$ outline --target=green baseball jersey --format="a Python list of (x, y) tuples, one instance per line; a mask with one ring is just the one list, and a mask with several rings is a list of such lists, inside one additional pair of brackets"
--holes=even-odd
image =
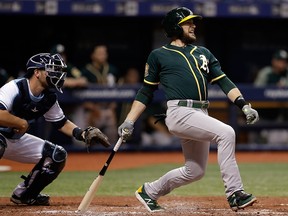
[(211, 52), (206, 47), (191, 45), (191, 44), (184, 47), (179, 47), (168, 44), (152, 51), (148, 57), (145, 70), (144, 82), (149, 85), (157, 85), (161, 83), (164, 89), (165, 95), (167, 100), (180, 99), (207, 100), (208, 95), (208, 91), (207, 87), (208, 83), (212, 83), (226, 76), (222, 70), (219, 62)]

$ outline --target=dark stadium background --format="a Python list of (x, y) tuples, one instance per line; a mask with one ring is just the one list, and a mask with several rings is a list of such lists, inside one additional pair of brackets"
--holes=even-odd
[[(124, 71), (126, 66), (131, 65), (138, 67), (143, 72), (144, 66), (147, 56), (151, 49), (166, 43), (167, 41), (161, 29), (161, 21), (162, 17), (158, 16), (122, 17), (114, 16), (67, 16), (19, 15), (0, 15), (0, 65), (13, 75), (17, 75), (18, 72), (25, 69), (26, 60), (35, 53), (49, 51), (51, 47), (56, 43), (62, 43), (66, 46), (70, 61), (81, 67), (83, 65), (90, 60), (89, 57), (90, 48), (96, 43), (105, 43), (109, 45), (110, 55), (110, 61), (115, 64)], [(220, 61), (223, 69), (235, 82), (242, 83), (248, 83), (252, 81), (257, 70), (261, 67), (270, 63), (271, 53), (275, 50), (281, 48), (288, 49), (288, 20), (283, 18), (273, 18), (227, 17), (217, 18), (219, 17), (208, 18), (204, 18), (197, 26), (198, 45), (204, 45), (208, 47)]]

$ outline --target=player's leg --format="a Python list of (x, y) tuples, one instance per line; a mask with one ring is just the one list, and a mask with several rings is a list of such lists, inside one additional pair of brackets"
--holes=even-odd
[(41, 159), (42, 155), (42, 151), (44, 144), (44, 140), (41, 139), (37, 137), (33, 136), (29, 134), (24, 134), (21, 138), (16, 140), (10, 139), (6, 139), (7, 145), (7, 147), (3, 156), (3, 158), (10, 160), (19, 162), (20, 163), (35, 164)]
[[(212, 117), (208, 116), (207, 112), (204, 110), (185, 107), (180, 107), (176, 109), (168, 109), (169, 114), (166, 119), (166, 123), (171, 133), (183, 139), (185, 138), (195, 140), (202, 142), (211, 142), (217, 144), (218, 152), (218, 162), (224, 183), (225, 188), (227, 197), (237, 190), (242, 190), (243, 188), (242, 182), (236, 161), (235, 156), (235, 133), (232, 127)], [(178, 119), (178, 121), (173, 121), (173, 119)]]
[(49, 196), (44, 194), (40, 194), (41, 191), (55, 179), (58, 178), (57, 177), (64, 167), (66, 162), (67, 152), (60, 146), (58, 146), (50, 142), (43, 140), (31, 135), (25, 135), (18, 143), (18, 145), (10, 145), (10, 147), (15, 147), (19, 151), (19, 155), (17, 158), (17, 151), (11, 151), (11, 148), (9, 148), (6, 156), (7, 159), (15, 160), (19, 162), (32, 163), (36, 164), (32, 170), (27, 177), (23, 176), (24, 181), (19, 184), (15, 189), (12, 194), (11, 201), (17, 204), (40, 205), (49, 205)]
[(152, 182), (146, 182), (135, 192), (136, 196), (141, 203), (145, 206), (148, 211), (156, 211), (163, 209), (158, 205), (157, 201), (160, 197), (165, 195), (169, 193), (176, 188), (190, 183), (196, 181), (200, 179), (204, 176), (209, 154), (209, 150), (210, 142), (202, 142), (194, 141), (186, 139), (182, 139), (181, 142), (182, 146), (182, 150), (185, 158), (185, 165), (182, 167), (174, 169), (166, 173), (158, 179)]
[(185, 159), (185, 165), (182, 167), (174, 169), (168, 172), (155, 181), (149, 183), (145, 183), (144, 185), (146, 192), (152, 199), (156, 200), (160, 197), (165, 195), (169, 193), (176, 188), (190, 183), (196, 181), (200, 179), (204, 176), (208, 158), (210, 142), (201, 142), (185, 139), (181, 140), (182, 149)]
[[(165, 195), (169, 193), (176, 188), (190, 183), (201, 179), (204, 175), (207, 163), (209, 152), (210, 143), (209, 140), (200, 141), (192, 140), (191, 134), (193, 134), (193, 130), (186, 128), (189, 135), (181, 139), (182, 150), (185, 158), (185, 165), (182, 167), (174, 169), (168, 172), (162, 176), (158, 179), (152, 182), (147, 182), (142, 185), (136, 192), (136, 196), (141, 203), (145, 206), (147, 210), (152, 211), (157, 211), (163, 209), (158, 205), (157, 201), (160, 197)], [(173, 123), (171, 120), (171, 124), (175, 123), (173, 118)], [(180, 127), (178, 131), (181, 131)]]
[[(243, 186), (235, 156), (235, 132), (232, 127), (208, 115), (205, 110), (197, 109), (193, 109), (185, 107), (180, 107), (176, 109), (168, 109), (169, 114), (166, 119), (166, 122), (169, 129), (174, 135), (184, 138), (189, 138), (200, 141), (209, 141), (217, 144), (218, 154), (218, 164), (219, 164), (222, 177), (224, 183), (225, 191), (227, 197), (230, 205), (233, 210), (246, 207), (256, 201), (256, 198), (250, 194), (245, 193), (243, 190)], [(235, 192), (237, 195), (237, 206), (232, 205), (232, 198), (235, 197)], [(173, 119), (185, 119), (182, 121), (172, 122)]]

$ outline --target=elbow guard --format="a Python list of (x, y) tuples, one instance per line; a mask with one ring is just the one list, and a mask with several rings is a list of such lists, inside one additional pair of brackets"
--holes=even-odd
[(151, 103), (152, 99), (153, 99), (153, 95), (154, 91), (158, 88), (158, 86), (148, 85), (144, 83), (142, 87), (139, 90), (135, 98), (137, 100), (141, 102), (146, 105), (149, 105), (147, 104)]

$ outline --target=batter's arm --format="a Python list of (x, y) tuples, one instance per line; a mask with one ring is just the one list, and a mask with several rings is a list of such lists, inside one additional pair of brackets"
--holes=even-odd
[(125, 142), (132, 134), (134, 129), (134, 124), (135, 122), (146, 108), (146, 105), (140, 101), (134, 100), (132, 104), (132, 106), (129, 112), (126, 117), (125, 121), (118, 127), (118, 132), (119, 136), (123, 137), (123, 141)]
[(220, 76), (219, 79), (214, 79), (217, 81), (215, 81), (227, 96), (231, 101), (241, 109), (243, 108), (243, 106), (247, 104), (242, 95), (240, 91), (236, 85), (226, 76)]
[(241, 92), (240, 91), (237, 87), (236, 87), (232, 89), (228, 92), (227, 97), (234, 103), (236, 99), (240, 96), (242, 96)]
[(247, 124), (253, 124), (259, 120), (259, 116), (257, 111), (252, 108), (250, 103), (247, 103), (241, 93), (237, 86), (226, 76), (224, 77), (220, 77), (220, 79), (216, 81), (220, 87), (230, 100), (237, 106), (242, 110), (245, 115), (247, 120)]
[(118, 134), (123, 137), (124, 142), (132, 135), (134, 128), (134, 124), (135, 122), (143, 112), (146, 108), (147, 104), (148, 104), (152, 101), (153, 97), (153, 92), (157, 89), (157, 85), (149, 85), (144, 83), (142, 87), (138, 92), (132, 104), (132, 106), (129, 112), (126, 117), (125, 121), (118, 127)]
[(237, 106), (242, 110), (246, 117), (247, 123), (248, 124), (253, 124), (259, 120), (259, 116), (257, 111), (251, 107), (251, 104), (246, 102), (239, 89), (237, 87), (230, 90), (227, 95), (230, 100)]
[(126, 118), (126, 120), (132, 121), (133, 123), (136, 121), (146, 108), (147, 105), (150, 104), (153, 98), (154, 91), (158, 88), (158, 85), (153, 85), (145, 83), (145, 80), (143, 84), (143, 85), (137, 93), (135, 98), (132, 104), (132, 106)]
[(135, 100), (134, 100), (132, 104), (132, 105), (131, 109), (126, 118), (126, 120), (128, 120), (134, 122), (137, 120), (144, 111), (146, 109), (146, 105), (139, 101)]

